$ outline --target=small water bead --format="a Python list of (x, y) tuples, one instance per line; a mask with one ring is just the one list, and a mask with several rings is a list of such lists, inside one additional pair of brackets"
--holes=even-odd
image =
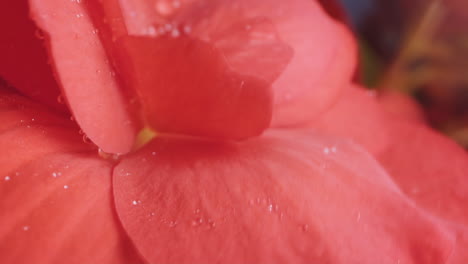
[(101, 158), (109, 160), (113, 160), (116, 161), (120, 159), (121, 155), (122, 154), (114, 153), (108, 153), (104, 151), (100, 148), (98, 150), (98, 154)]
[(83, 133), (82, 139), (84, 143), (89, 144), (93, 144), (91, 140), (84, 134)]
[(78, 18), (82, 18), (84, 15), (81, 13), (77, 13), (79, 14), (76, 14), (77, 19)]
[(23, 231), (29, 231), (30, 227), (28, 226), (23, 226), (22, 230), (23, 228)]
[(171, 37), (176, 38), (180, 36), (180, 31), (177, 29), (173, 29), (171, 33)]
[(328, 155), (330, 153), (330, 149), (327, 147), (326, 146), (323, 150), (324, 154)]
[(63, 188), (65, 189), (69, 189), (69, 186), (68, 185), (64, 185)]
[(203, 222), (203, 218), (198, 218), (194, 220), (191, 222), (191, 225), (195, 227), (203, 224), (204, 220)]
[(176, 227), (178, 223), (176, 222), (178, 221), (172, 221), (169, 223), (169, 227), (174, 228), (172, 227)]
[(45, 39), (45, 36), (43, 31), (39, 29), (36, 29), (35, 34), (35, 35), (38, 39), (43, 40)]
[(5, 176), (4, 179), (6, 181), (10, 181), (11, 180), (10, 176)]
[(186, 25), (183, 27), (183, 32), (186, 34), (190, 34), (192, 30), (192, 28), (190, 26)]
[(136, 206), (136, 205), (141, 204), (141, 201), (139, 200), (134, 200), (133, 199), (132, 204)]
[(271, 204), (269, 205), (268, 206), (268, 211), (271, 212), (273, 211), (273, 205)]

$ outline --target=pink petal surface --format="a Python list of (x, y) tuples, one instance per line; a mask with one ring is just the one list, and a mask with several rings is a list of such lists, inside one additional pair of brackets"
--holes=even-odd
[(5, 264), (22, 263), (104, 263), (115, 264), (142, 263), (133, 249), (119, 223), (112, 205), (111, 178), (111, 164), (98, 158), (94, 149), (83, 142), (77, 128), (68, 120), (61, 119), (43, 110), (19, 96), (0, 91), (0, 145), (2, 149), (0, 153), (0, 262)]
[(126, 153), (133, 147), (137, 126), (127, 108), (127, 102), (117, 80), (112, 66), (107, 58), (106, 51), (101, 42), (99, 35), (99, 29), (94, 26), (88, 13), (84, 1), (64, 1), (58, 0), (48, 1), (30, 0), (32, 16), (37, 24), (48, 36), (48, 44), (54, 68), (67, 101), (76, 120), (89, 138), (102, 149), (107, 152), (118, 153)]
[(125, 158), (114, 170), (114, 192), (117, 211), (125, 229), (141, 254), (151, 263), (370, 263), (444, 263), (451, 252), (453, 237), (445, 231), (439, 222), (417, 208), (400, 191), (389, 176), (363, 151), (351, 144), (311, 132), (269, 132), (263, 137), (239, 143), (223, 143), (177, 138), (157, 138), (142, 150)]

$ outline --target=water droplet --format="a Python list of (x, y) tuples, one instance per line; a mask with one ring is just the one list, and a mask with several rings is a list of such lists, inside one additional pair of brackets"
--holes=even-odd
[(141, 204), (141, 201), (139, 200), (134, 200), (133, 199), (132, 204), (135, 205)]
[(28, 226), (23, 226), (22, 230), (23, 228), (23, 231), (27, 231), (31, 228)]
[(57, 102), (60, 104), (64, 104), (65, 102), (63, 98), (63, 95), (59, 95), (58, 97), (57, 95)]
[(330, 149), (327, 147), (326, 146), (323, 150), (324, 154), (328, 155), (330, 153)]
[(154, 156), (158, 153), (155, 152), (150, 153)]
[(92, 141), (84, 134), (83, 133), (82, 139), (84, 143), (88, 144), (92, 144)]
[(172, 29), (171, 36), (171, 37), (176, 38), (180, 36), (180, 33), (178, 29), (174, 29), (173, 31)]
[(169, 223), (169, 227), (173, 228), (173, 227), (177, 226), (177, 221), (172, 221)]
[(68, 185), (64, 185), (63, 187), (64, 189), (68, 189), (70, 187)]
[(77, 18), (82, 18), (84, 15), (80, 13), (79, 13), (77, 14), (76, 15)]
[(191, 26), (185, 25), (183, 28), (184, 33), (186, 34), (190, 34), (192, 30)]
[(93, 28), (92, 33), (96, 35), (97, 33), (98, 35), (99, 31), (98, 29), (94, 29)]
[(192, 226), (198, 226), (202, 224), (203, 224), (203, 218), (198, 218), (196, 219), (191, 222)]
[(10, 176), (5, 176), (4, 179), (5, 181), (9, 181), (11, 179)]
[(268, 206), (268, 211), (271, 212), (273, 211), (273, 205), (271, 204), (269, 205)]
[(146, 34), (147, 34), (151, 36), (157, 36), (157, 31), (155, 27), (153, 26), (149, 26), (146, 30)]
[(101, 158), (109, 160), (113, 160), (116, 161), (120, 159), (121, 155), (122, 154), (114, 153), (108, 153), (99, 148), (98, 150), (98, 154)]
[(45, 39), (45, 36), (43, 31), (39, 29), (36, 29), (35, 34), (36, 37), (41, 40)]
[(212, 220), (210, 219), (207, 221), (208, 225), (208, 229), (212, 229), (216, 227), (216, 223)]
[(307, 224), (305, 224), (301, 226), (301, 228), (303, 232), (307, 232), (309, 228), (309, 225)]

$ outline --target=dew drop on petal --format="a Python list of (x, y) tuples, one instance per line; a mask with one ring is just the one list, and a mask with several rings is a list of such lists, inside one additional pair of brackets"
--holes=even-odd
[(31, 228), (28, 226), (23, 226), (22, 230), (23, 228), (23, 231), (27, 231)]
[(324, 154), (328, 155), (330, 153), (330, 149), (327, 147), (326, 146), (323, 150)]
[(10, 176), (5, 176), (4, 180), (7, 181), (9, 181), (11, 179)]
[(63, 187), (64, 189), (68, 189), (70, 187), (68, 185), (64, 185)]

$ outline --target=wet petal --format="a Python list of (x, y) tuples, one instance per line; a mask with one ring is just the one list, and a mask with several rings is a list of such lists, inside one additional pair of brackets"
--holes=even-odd
[[(289, 1), (287, 5), (280, 3), (275, 4), (268, 0), (205, 1), (201, 0), (173, 1), (160, 0), (156, 1), (138, 1), (120, 0), (123, 15), (129, 34), (157, 39), (162, 35), (169, 36), (177, 36), (188, 33), (191, 38), (200, 39), (216, 47), (225, 58), (231, 69), (238, 73), (273, 81), (274, 103), (273, 125), (278, 126), (292, 125), (314, 118), (331, 104), (338, 95), (344, 83), (348, 82), (354, 70), (355, 62), (355, 44), (349, 32), (329, 18), (316, 1), (300, 0)], [(264, 45), (257, 50), (253, 44), (264, 43), (268, 39), (270, 44), (276, 37), (292, 49), (293, 55), (292, 60), (286, 60), (289, 50), (277, 40), (274, 45)], [(267, 21), (272, 25), (268, 27), (256, 25), (257, 21)], [(259, 32), (248, 37), (244, 32), (250, 30)]]
[(373, 263), (444, 263), (451, 250), (452, 237), (445, 232), (439, 223), (417, 208), (403, 195), (385, 172), (363, 151), (351, 144), (309, 132), (269, 132), (263, 137), (238, 143), (222, 143), (176, 138), (158, 138), (143, 150), (126, 158), (114, 170), (114, 191), (117, 211), (125, 229), (143, 256), (151, 263)]
[(33, 18), (40, 28), (49, 36), (48, 41), (53, 64), (66, 99), (76, 120), (89, 138), (101, 148), (107, 152), (120, 153), (128, 152), (133, 145), (137, 126), (127, 108), (127, 102), (115, 75), (114, 69), (107, 57), (106, 51), (101, 42), (99, 35), (99, 29), (94, 26), (86, 8), (85, 1), (64, 1), (60, 0), (46, 1), (31, 0), (30, 4)]
[(142, 263), (120, 226), (113, 207), (111, 187), (111, 164), (96, 157), (95, 150), (83, 142), (77, 128), (68, 120), (61, 119), (45, 111), (21, 97), (0, 91), (0, 145), (2, 149), (0, 156), (0, 253), (2, 263), (113, 263)]
[[(57, 101), (60, 91), (52, 73), (52, 69), (48, 63), (47, 52), (43, 42), (45, 37), (29, 17), (29, 13), (27, 1), (22, 0), (20, 1), (1, 1), (0, 6), (0, 78), (4, 79), (24, 94), (32, 98), (64, 112), (66, 112), (65, 105), (60, 105)], [(28, 73), (27, 79), (23, 74)]]

